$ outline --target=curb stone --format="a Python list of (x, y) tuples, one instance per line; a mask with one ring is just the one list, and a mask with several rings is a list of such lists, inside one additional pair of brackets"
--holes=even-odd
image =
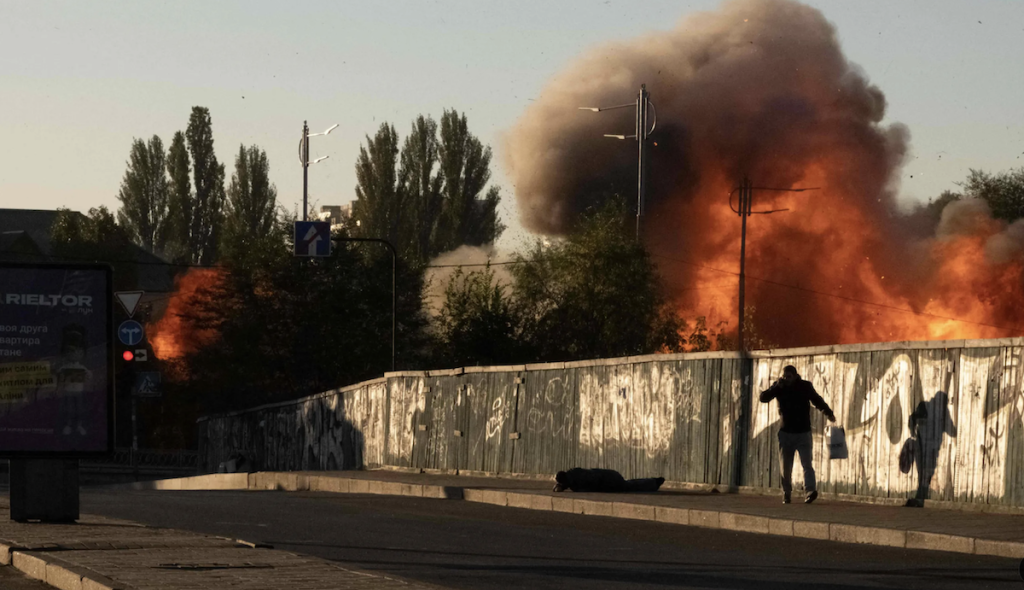
[[(992, 540), (919, 531), (826, 522), (783, 519), (749, 514), (647, 505), (620, 501), (581, 499), (551, 496), (547, 494), (427, 484), (414, 484), (338, 476), (320, 476), (281, 472), (259, 472), (250, 474), (214, 474), (175, 479), (106, 486), (106, 489), (155, 490), (270, 490), (387, 495), (458, 500), (531, 510), (565, 512), (584, 515), (641, 520), (750, 533), (922, 550), (933, 550), (1024, 559), (1024, 543)], [(12, 548), (0, 544), (0, 563), (10, 563)]]
[(72, 565), (48, 555), (45, 558), (32, 553), (15, 550), (11, 551), (9, 547), (4, 545), (4, 549), (8, 551), (11, 556), (10, 565), (17, 569), (27, 576), (41, 581), (60, 590), (128, 590), (128, 587), (90, 570)]

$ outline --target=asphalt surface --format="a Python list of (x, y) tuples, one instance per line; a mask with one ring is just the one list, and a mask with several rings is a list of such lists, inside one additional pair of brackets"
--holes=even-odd
[(53, 587), (45, 583), (27, 576), (18, 570), (11, 566), (0, 566), (0, 589), (5, 590), (53, 590)]
[(272, 544), (275, 548), (320, 557), (404, 578), (458, 589), (537, 588), (635, 589), (692, 588), (757, 588), (845, 590), (859, 588), (1002, 588), (1023, 589), (1018, 560), (941, 552), (898, 549), (769, 536), (638, 521), (518, 509), (458, 501), (364, 495), (238, 491), (231, 492), (107, 491), (82, 489), (82, 512)]

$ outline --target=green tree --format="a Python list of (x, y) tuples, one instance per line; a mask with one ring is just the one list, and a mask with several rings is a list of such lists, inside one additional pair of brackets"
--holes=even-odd
[(191, 235), (192, 215), (191, 167), (184, 133), (178, 130), (173, 137), (171, 145), (168, 151), (166, 164), (169, 183), (168, 212), (168, 238), (166, 247), (168, 256), (176, 261), (191, 260), (190, 250), (192, 243)]
[(437, 168), (438, 161), (437, 124), (432, 118), (420, 115), (413, 123), (411, 132), (404, 142), (401, 154), (401, 177), (407, 180), (405, 190), (409, 210), (412, 242), (401, 249), (411, 262), (424, 263), (440, 253), (436, 246), (438, 220), (441, 213), (443, 200), (441, 190), (443, 180)]
[(539, 241), (526, 255), (518, 256), (512, 270), (515, 300), (524, 323), (523, 336), (536, 359), (548, 361), (612, 357), (683, 350), (685, 324), (664, 298), (656, 268), (643, 246), (635, 241), (629, 210), (620, 199), (614, 199), (600, 209), (588, 212), (575, 230), (565, 241), (548, 246)]
[(450, 278), (445, 288), (443, 305), (437, 320), (437, 328), (440, 345), (440, 362), (455, 366), (501, 364), (519, 361), (523, 353), (519, 338), (522, 322), (506, 286), (499, 284), (495, 279), (494, 273), (488, 265), (484, 270), (465, 273), (460, 267)]
[(118, 196), (121, 206), (117, 216), (120, 226), (127, 231), (135, 243), (152, 253), (163, 253), (168, 234), (167, 220), (168, 200), (168, 183), (165, 170), (165, 154), (162, 142), (155, 134), (148, 143), (139, 138), (133, 141), (127, 167)]
[(452, 110), (445, 112), (440, 127), (429, 117), (420, 116), (412, 123), (412, 130), (399, 151), (399, 136), (392, 125), (384, 123), (373, 138), (367, 137), (367, 145), (361, 149), (356, 165), (357, 179), (356, 200), (353, 206), (353, 219), (359, 223), (358, 233), (363, 236), (384, 238), (392, 242), (403, 258), (413, 264), (422, 264), (441, 253), (465, 245), (476, 246), (493, 243), (505, 229), (498, 219), (497, 207), (500, 202), (500, 188), (487, 186), (490, 176), (491, 151), (469, 132), (466, 117)]
[(93, 261), (110, 263), (114, 269), (113, 277), (115, 289), (134, 289), (136, 285), (136, 267), (126, 254), (132, 247), (132, 234), (117, 223), (115, 216), (105, 207), (89, 209), (88, 216), (65, 208), (58, 209), (58, 214), (50, 230), (52, 253), (55, 258), (78, 262)]
[(228, 188), (222, 250), (227, 257), (237, 259), (245, 258), (250, 253), (263, 245), (269, 236), (276, 220), (276, 187), (269, 182), (269, 163), (265, 152), (255, 145), (247, 148), (241, 145), (235, 163), (235, 169)]
[(223, 205), (225, 200), (224, 179), (224, 166), (219, 163), (214, 152), (214, 143), (210, 113), (207, 108), (197, 106), (192, 109), (189, 124), (185, 133), (192, 164), (194, 191), (191, 215), (189, 252), (191, 256), (191, 262), (199, 264), (210, 264), (216, 261), (223, 218)]
[(466, 116), (453, 109), (444, 111), (441, 121), (438, 145), (438, 157), (443, 185), (442, 189), (443, 203), (437, 230), (435, 245), (437, 252), (450, 251), (463, 244), (478, 245), (493, 243), (505, 229), (497, 217), (497, 206), (500, 201), (500, 189), (495, 186), (489, 188), (484, 197), (480, 198), (491, 176), (490, 165), (492, 154), (490, 147), (485, 147), (469, 130)]
[(393, 126), (383, 122), (373, 138), (366, 136), (367, 146), (361, 146), (356, 165), (357, 185), (355, 189), (356, 198), (353, 204), (352, 217), (358, 223), (358, 235), (386, 239), (402, 251), (399, 245), (406, 241), (405, 222), (405, 191), (398, 173), (397, 162), (399, 151), (399, 137)]
[[(261, 257), (242, 268), (232, 259), (226, 259), (221, 279), (194, 297), (182, 319), (189, 330), (215, 330), (216, 338), (185, 357), (184, 383), (179, 386), (182, 404), (195, 404), (202, 413), (235, 409), (294, 398), (378, 376), (391, 368), (391, 258), (376, 255), (376, 244), (346, 244), (334, 249), (329, 257), (312, 261), (293, 257), (287, 247), (293, 219), (285, 218), (276, 222), (269, 238), (276, 246), (259, 249)], [(398, 350), (399, 368), (420, 368), (418, 349), (424, 345), (421, 303), (422, 274), (400, 263), (397, 276)]]
[(994, 174), (978, 170), (971, 169), (967, 180), (959, 184), (963, 190), (963, 195), (967, 198), (977, 198), (984, 199), (990, 207), (995, 218), (1011, 222), (1024, 217), (1024, 167)]

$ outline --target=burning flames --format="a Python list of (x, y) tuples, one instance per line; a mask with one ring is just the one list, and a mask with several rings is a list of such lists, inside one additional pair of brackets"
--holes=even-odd
[(200, 347), (213, 341), (217, 336), (215, 329), (194, 328), (193, 324), (185, 320), (183, 316), (193, 312), (193, 299), (201, 290), (213, 287), (223, 278), (223, 270), (209, 268), (196, 268), (190, 270), (176, 281), (175, 292), (161, 318), (154, 324), (147, 327), (155, 356), (163, 360), (178, 359), (189, 353), (194, 352)]
[(1024, 314), (1018, 294), (1024, 283), (1024, 227), (993, 220), (983, 201), (960, 201), (947, 206), (937, 224), (921, 211), (906, 212), (897, 202), (898, 172), (909, 149), (909, 131), (900, 124), (883, 123), (886, 97), (841, 52), (835, 29), (819, 11), (790, 0), (739, 0), (726, 3), (720, 11), (689, 16), (675, 30), (593, 50), (556, 76), (507, 137), (505, 155), (525, 227), (544, 234), (568, 232), (579, 213), (608, 191), (631, 195), (636, 182), (635, 151), (618, 142), (602, 142), (602, 133), (633, 124), (629, 109), (598, 114), (575, 110), (579, 105), (615, 105), (628, 101), (645, 82), (658, 111), (657, 147), (651, 147), (644, 239), (684, 317), (706, 316), (709, 327), (725, 321), (735, 334), (740, 246), (740, 217), (729, 208), (727, 195), (747, 176), (756, 187), (821, 187), (801, 194), (755, 190), (753, 210), (789, 210), (748, 218), (746, 304), (756, 309), (754, 330), (778, 347), (879, 341), (1001, 337), (1024, 335)]

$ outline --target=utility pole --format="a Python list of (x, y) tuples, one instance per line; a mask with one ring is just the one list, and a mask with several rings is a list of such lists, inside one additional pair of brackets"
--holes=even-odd
[(308, 198), (308, 171), (309, 163), (308, 159), (309, 155), (308, 144), (309, 133), (307, 121), (304, 120), (302, 136), (302, 141), (300, 149), (300, 156), (303, 168), (303, 203), (302, 220), (307, 222)]
[(320, 133), (310, 134), (309, 131), (307, 121), (304, 121), (302, 135), (299, 147), (299, 158), (303, 168), (303, 200), (302, 221), (308, 221), (308, 169), (311, 164), (315, 164), (330, 157), (326, 156), (318, 158), (312, 162), (309, 161), (309, 151), (308, 146), (310, 137), (322, 135), (327, 135), (334, 129), (338, 127), (338, 124), (333, 125), (325, 131)]
[(641, 221), (645, 201), (646, 185), (646, 150), (647, 139), (650, 133), (647, 129), (648, 115), (648, 109), (650, 105), (650, 94), (646, 91), (646, 87), (643, 83), (638, 96), (636, 112), (636, 133), (638, 145), (638, 190), (636, 214), (636, 240), (640, 241)]
[[(636, 223), (636, 240), (640, 241), (641, 218), (644, 206), (647, 181), (646, 172), (647, 151), (646, 146), (647, 140), (656, 128), (656, 110), (650, 99), (650, 93), (646, 91), (646, 85), (642, 84), (637, 98), (634, 102), (610, 107), (578, 107), (578, 110), (585, 110), (597, 112), (631, 107), (635, 109), (635, 133), (631, 135), (604, 134), (605, 137), (624, 140), (634, 138), (638, 141), (638, 157)], [(649, 110), (653, 111), (654, 119), (649, 130), (647, 126), (649, 121), (648, 115)]]
[(751, 185), (749, 180), (745, 177), (739, 189), (739, 214), (741, 218), (741, 242), (740, 267), (738, 293), (739, 304), (738, 323), (738, 346), (742, 355), (746, 350), (744, 337), (745, 283), (745, 250), (747, 219), (751, 214)]
[[(740, 267), (738, 291), (738, 348), (742, 355), (746, 352), (746, 345), (744, 336), (745, 328), (745, 249), (747, 229), (747, 218), (753, 214), (769, 214), (779, 212), (788, 211), (788, 208), (759, 211), (752, 211), (753, 190), (784, 192), (801, 192), (813, 190), (818, 190), (819, 187), (792, 189), (793, 188), (754, 187), (749, 179), (745, 177), (740, 186), (733, 189), (729, 194), (729, 202), (731, 209), (741, 217), (741, 240)], [(732, 195), (739, 191), (739, 208), (732, 208)]]

